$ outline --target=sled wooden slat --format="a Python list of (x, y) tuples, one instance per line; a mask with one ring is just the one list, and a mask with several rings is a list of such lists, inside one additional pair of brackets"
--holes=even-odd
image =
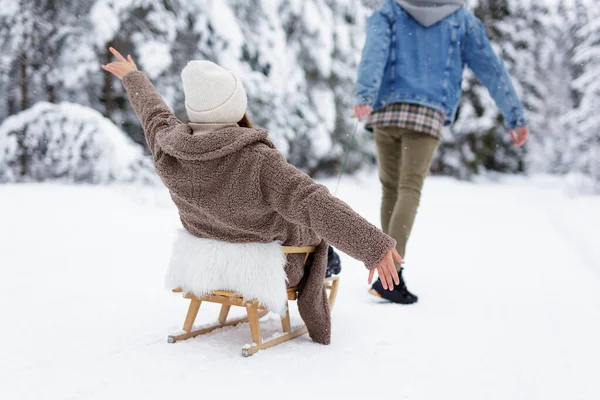
[[(242, 350), (242, 356), (251, 356), (257, 352), (280, 344), (307, 333), (306, 325), (292, 329), (289, 313), (289, 303), (285, 315), (282, 319), (282, 334), (274, 339), (263, 341), (260, 326), (260, 319), (269, 312), (257, 300), (245, 300), (242, 295), (234, 292), (217, 290), (206, 296), (197, 297), (190, 293), (184, 293), (181, 288), (174, 288), (173, 293), (182, 293), (184, 298), (190, 299), (190, 303), (184, 324), (184, 333), (176, 335), (170, 335), (168, 339), (169, 343), (173, 343), (209, 333), (223, 327), (234, 326), (243, 323), (249, 323), (252, 342), (251, 346), (245, 346)], [(193, 331), (193, 325), (201, 305), (203, 302), (220, 304), (221, 308), (217, 324), (199, 329)], [(339, 282), (339, 277), (326, 278), (323, 285), (329, 292), (328, 300), (331, 309), (335, 301)], [(315, 251), (316, 246), (290, 247), (282, 246), (283, 254), (305, 254), (305, 264), (309, 255)], [(244, 307), (248, 317), (227, 321), (227, 319), (231, 306)], [(293, 287), (287, 289), (288, 301), (297, 300), (298, 290)]]
[(188, 313), (185, 320), (183, 329), (188, 332), (192, 330), (193, 324), (197, 316), (197, 315), (202, 302), (197, 299), (192, 299), (189, 308)]
[(225, 324), (226, 321), (231, 307), (231, 305), (227, 305), (223, 304), (221, 307), (221, 310), (219, 316), (219, 322), (221, 325)]
[(314, 253), (316, 246), (306, 246), (300, 247), (288, 246), (284, 246), (283, 245), (282, 250), (284, 254), (307, 254)]
[(298, 293), (296, 288), (288, 288), (287, 293), (289, 302), (290, 301), (298, 300), (297, 299)]
[[(180, 341), (188, 339), (205, 334), (209, 333), (218, 329), (231, 326), (231, 327), (239, 325), (239, 324), (248, 322), (248, 317), (241, 318), (222, 323), (192, 331), (177, 335), (169, 335), (168, 339), (169, 343), (175, 343), (176, 341)], [(261, 310), (258, 315), (259, 319), (265, 316), (268, 312), (264, 310)]]
[(284, 333), (288, 334), (291, 333), (291, 322), (289, 313), (289, 309), (290, 308), (286, 309), (286, 314), (282, 319), (282, 328), (284, 332)]
[(217, 291), (212, 291), (212, 294), (215, 295), (221, 296), (230, 297), (242, 298), (243, 296), (240, 294), (232, 292), (224, 291), (219, 291), (215, 290)]
[(326, 279), (326, 283), (325, 285), (326, 289), (329, 289), (330, 293), (328, 299), (330, 309), (333, 309), (337, 295), (338, 288), (339, 282), (339, 277), (332, 277)]
[(306, 325), (300, 328), (289, 333), (263, 343), (260, 345), (254, 345), (247, 347), (243, 349), (242, 353), (245, 357), (250, 356), (261, 350), (267, 349), (288, 341), (304, 334), (308, 332)]
[(246, 305), (247, 308), (248, 320), (250, 327), (251, 332), (252, 342), (258, 346), (260, 346), (263, 344), (260, 330), (260, 324), (258, 314), (258, 301), (254, 301)]
[[(243, 307), (247, 302), (243, 298), (239, 297), (235, 297), (217, 296), (213, 295), (201, 297), (196, 297), (191, 294), (185, 294), (184, 298), (192, 300), (197, 299), (203, 302), (218, 303), (218, 304)], [(262, 306), (261, 309), (265, 309)]]

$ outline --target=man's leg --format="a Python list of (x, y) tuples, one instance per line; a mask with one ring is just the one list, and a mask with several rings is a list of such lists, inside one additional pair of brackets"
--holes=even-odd
[(382, 185), (381, 224), (383, 232), (390, 235), (390, 223), (397, 199), (399, 174), (402, 150), (399, 133), (400, 129), (393, 127), (375, 127), (375, 139), (377, 150), (377, 157), (380, 181)]
[(419, 204), (421, 192), (425, 178), (429, 171), (435, 151), (439, 143), (438, 139), (425, 134), (409, 130), (403, 130), (401, 138), (401, 150), (399, 178), (396, 200), (393, 210), (389, 227), (389, 234), (398, 242), (397, 249), (401, 257), (405, 258), (406, 247), (413, 225)]

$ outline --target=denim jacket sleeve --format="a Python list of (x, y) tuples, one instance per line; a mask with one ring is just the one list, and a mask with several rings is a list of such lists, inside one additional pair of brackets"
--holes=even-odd
[(373, 14), (369, 19), (367, 27), (367, 36), (365, 45), (362, 52), (362, 56), (358, 71), (357, 88), (355, 100), (356, 105), (364, 104), (374, 106), (381, 85), (386, 64), (389, 56), (391, 41), (391, 25), (389, 17), (385, 8), (387, 4), (385, 4)]
[(488, 90), (491, 96), (500, 110), (504, 117), (505, 126), (509, 131), (526, 125), (524, 111), (507, 71), (503, 63), (495, 53), (486, 35), (483, 25), (480, 20), (473, 16), (465, 38), (463, 50), (463, 59), (479, 80)]

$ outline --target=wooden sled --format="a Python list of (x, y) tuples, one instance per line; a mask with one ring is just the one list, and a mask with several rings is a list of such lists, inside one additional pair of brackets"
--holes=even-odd
[[(174, 343), (208, 333), (220, 328), (248, 322), (250, 327), (252, 344), (243, 348), (241, 353), (245, 357), (251, 356), (260, 350), (266, 349), (285, 342), (307, 333), (307, 328), (303, 325), (292, 330), (289, 313), (289, 301), (297, 300), (298, 292), (296, 288), (287, 288), (288, 306), (286, 310), (286, 314), (282, 319), (282, 326), (283, 334), (267, 341), (262, 339), (259, 319), (269, 313), (257, 300), (244, 301), (242, 295), (233, 292), (223, 291), (213, 291), (211, 295), (199, 297), (186, 293), (183, 297), (191, 300), (183, 327), (184, 333), (177, 335), (171, 335), (167, 338), (169, 343)], [(222, 304), (217, 324), (193, 330), (193, 325), (202, 302)], [(330, 309), (332, 309), (335, 302), (339, 283), (339, 277), (325, 278), (325, 286), (329, 293), (328, 298)], [(308, 259), (309, 255), (315, 251), (315, 246), (298, 247), (282, 246), (283, 254), (306, 254), (304, 264)], [(245, 307), (248, 317), (227, 321), (228, 314), (232, 306)], [(177, 288), (173, 292), (181, 293), (183, 289)]]

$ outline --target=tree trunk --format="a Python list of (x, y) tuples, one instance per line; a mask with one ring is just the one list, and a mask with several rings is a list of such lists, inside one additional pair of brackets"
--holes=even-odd
[(11, 94), (10, 93), (7, 99), (7, 104), (8, 116), (15, 115), (18, 111), (17, 99)]
[(590, 170), (592, 179), (592, 193), (596, 194), (600, 193), (600, 137), (596, 137), (592, 144), (593, 150), (593, 154), (591, 158), (591, 166)]
[[(102, 98), (104, 102), (105, 109), (104, 112), (104, 116), (110, 119), (113, 109), (112, 87), (113, 79), (113, 75), (110, 73), (104, 73), (104, 82), (102, 92)], [(108, 49), (109, 47), (113, 46), (112, 41), (106, 45), (106, 50), (104, 54), (104, 64), (109, 64), (112, 60), (113, 56)]]
[(20, 80), (21, 102), (21, 110), (25, 110), (29, 107), (28, 88), (27, 64), (28, 61), (26, 53), (21, 54), (20, 71)]
[(46, 88), (47, 86), (48, 101), (51, 103), (56, 103), (56, 89), (54, 85), (48, 85), (47, 83)]

